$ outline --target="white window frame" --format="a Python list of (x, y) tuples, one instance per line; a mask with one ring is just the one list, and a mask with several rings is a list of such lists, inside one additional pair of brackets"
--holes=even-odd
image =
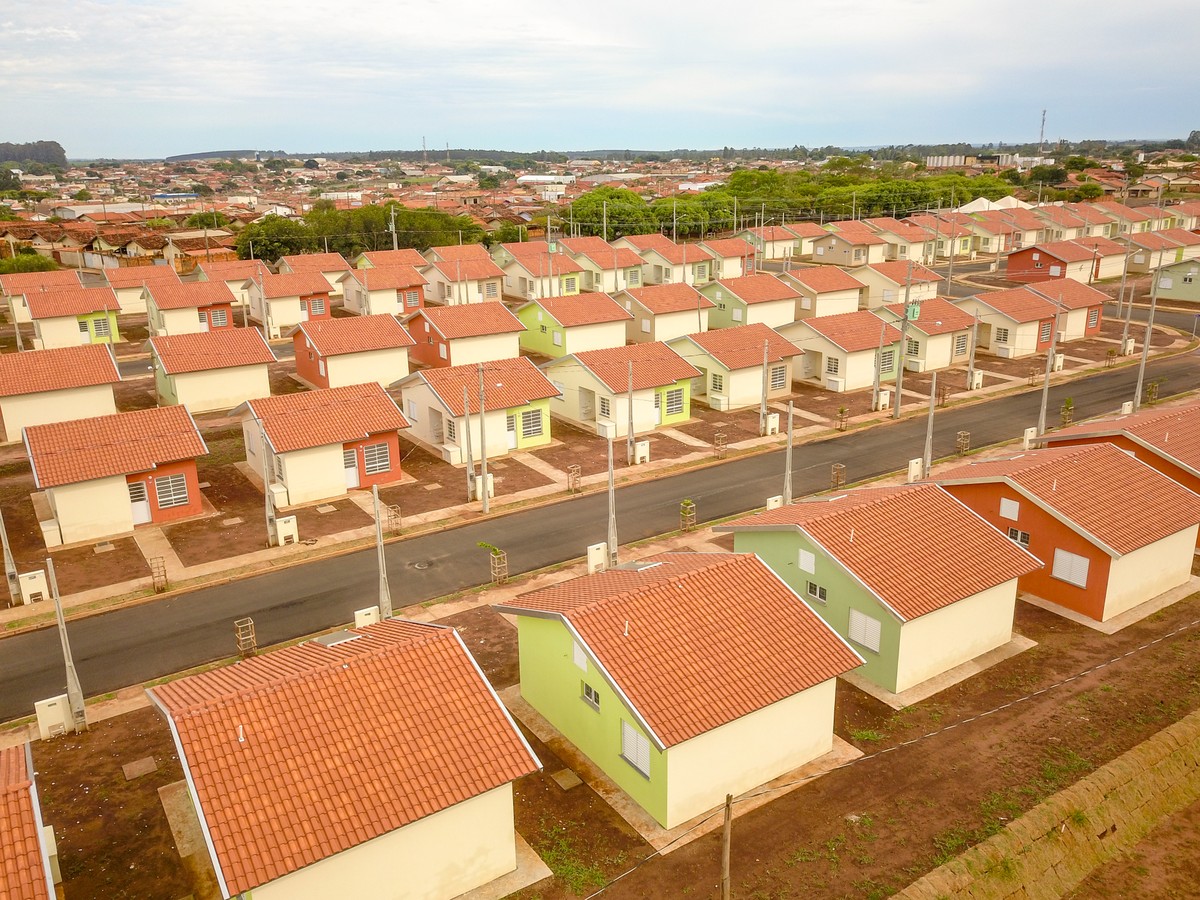
[(1007, 528), (1007, 535), (1009, 539), (1022, 546), (1028, 548), (1030, 543), (1030, 533), (1014, 527)]
[(190, 501), (186, 475), (182, 472), (169, 475), (155, 476), (154, 481), (157, 508), (162, 509), (176, 508), (188, 505)]
[(1042, 322), (1039, 327), (1039, 343), (1050, 341), (1053, 333), (1053, 322)]
[(1019, 501), (1007, 498), (1000, 498), (999, 513), (1000, 517), (1008, 520), (1015, 521), (1019, 520), (1020, 509), (1020, 505)]
[(851, 641), (863, 647), (876, 653), (880, 651), (881, 633), (881, 621), (853, 608), (849, 610), (848, 636)]
[(724, 389), (724, 374), (714, 372), (711, 375), (711, 392), (716, 393), (722, 393)]
[(650, 776), (650, 747), (649, 740), (641, 732), (628, 722), (621, 720), (621, 757), (637, 771), (648, 779)]
[(572, 275), (563, 278), (563, 288), (564, 292), (576, 292), (578, 281), (576, 276)]
[(448, 418), (445, 420), (444, 433), (445, 439), (450, 443), (457, 443), (457, 424), (455, 418)]
[(880, 371), (883, 372), (891, 371), (895, 366), (895, 351), (893, 348), (883, 351), (880, 364)]
[(669, 416), (682, 414), (684, 410), (684, 392), (683, 388), (674, 388), (664, 392), (665, 400), (665, 406), (664, 415)]
[(953, 349), (953, 354), (956, 356), (960, 356), (966, 354), (968, 350), (968, 335), (966, 334), (955, 335)]
[(406, 307), (417, 308), (420, 306), (420, 292), (413, 290), (405, 292), (404, 299)]
[(788, 386), (787, 377), (787, 369), (786, 365), (775, 366), (769, 369), (769, 384), (770, 390), (783, 390)]
[(484, 296), (487, 298), (495, 298), (498, 293), (498, 287), (496, 281), (487, 281), (484, 286)]
[(220, 309), (211, 309), (208, 316), (211, 326), (215, 328), (225, 328), (228, 324), (228, 311), (222, 308)]
[(544, 417), (541, 409), (534, 409), (521, 410), (520, 418), (521, 416), (520, 432), (523, 439), (527, 439), (541, 436), (544, 432)]
[(825, 587), (810, 580), (806, 582), (806, 595), (810, 598), (822, 604), (827, 603), (827, 591)]
[(918, 356), (920, 353), (920, 341), (911, 337), (906, 339), (906, 354), (910, 356)]
[(1087, 557), (1071, 553), (1056, 547), (1054, 553), (1052, 571), (1052, 577), (1086, 590), (1090, 566), (1090, 561)]
[(580, 670), (586, 673), (588, 670), (588, 663), (586, 653), (581, 645), (577, 642), (573, 642), (573, 662)]
[(600, 397), (599, 400), (598, 406), (599, 416), (606, 418), (611, 418), (611, 400), (607, 397)]
[(552, 342), (554, 347), (563, 347), (563, 336), (561, 331), (556, 330), (552, 332)]
[(128, 493), (131, 503), (147, 502), (148, 498), (147, 486), (145, 482), (139, 481), (127, 482)]
[(600, 696), (597, 690), (592, 685), (585, 681), (581, 681), (581, 698), (585, 704), (589, 706), (599, 713), (600, 710)]
[(835, 356), (826, 357), (826, 363), (825, 372), (829, 375), (838, 375), (840, 370), (840, 359)]
[(106, 338), (111, 336), (111, 326), (108, 317), (100, 317), (92, 320), (92, 332), (96, 338)]
[(1010, 336), (1010, 329), (1006, 328), (996, 327), (994, 334), (994, 343), (1001, 344), (1008, 344)]
[(804, 549), (800, 549), (798, 555), (798, 569), (809, 574), (815, 574), (815, 554), (810, 551)]
[(385, 441), (363, 446), (364, 474), (369, 475), (376, 475), (390, 472), (392, 468), (391, 463), (390, 445)]
[(1099, 308), (1093, 308), (1089, 310), (1087, 321), (1087, 327), (1092, 328), (1098, 326), (1100, 313)]
[(308, 310), (310, 316), (324, 316), (326, 309), (325, 300), (316, 297), (308, 299)]

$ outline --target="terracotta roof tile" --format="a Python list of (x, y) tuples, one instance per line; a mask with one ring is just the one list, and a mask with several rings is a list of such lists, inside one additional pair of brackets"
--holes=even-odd
[(394, 402), (377, 382), (251, 400), (239, 407), (247, 409), (250, 416), (261, 420), (273, 452), (280, 453), (359, 440), (377, 434), (406, 428), (410, 425)]
[(82, 287), (78, 270), (64, 269), (44, 272), (19, 273), (0, 275), (0, 291), (9, 296), (36, 291), (42, 291)]
[(111, 288), (80, 288), (57, 289), (50, 291), (27, 291), (24, 295), (32, 319), (45, 319), (80, 315), (108, 310), (119, 311), (119, 304)]
[(804, 352), (767, 325), (760, 323), (750, 324), (691, 334), (680, 340), (687, 339), (709, 354), (727, 369), (734, 370), (762, 366), (764, 343), (767, 347), (767, 363), (773, 363), (800, 355)]
[(42, 489), (106, 477), (151, 471), (161, 464), (196, 458), (209, 452), (185, 406), (172, 406), (126, 412), (56, 423), (24, 427), (25, 442), (37, 486)]
[(882, 237), (864, 228), (865, 229), (853, 229), (841, 232), (829, 232), (826, 237), (842, 241), (853, 246), (877, 246), (886, 245), (887, 241)]
[[(1112, 219), (1092, 204), (1084, 203), (1074, 203), (1063, 206), (1079, 218), (1091, 225), (1108, 225)], [(1035, 210), (1022, 210), (1021, 213), (1031, 213)]]
[[(908, 282), (909, 263), (902, 261), (891, 261), (889, 262), (870, 264), (864, 267), (870, 269), (897, 284), (904, 285)], [(935, 272), (918, 263), (911, 263), (911, 278), (913, 284), (920, 284), (941, 282), (942, 278)]]
[[(909, 327), (914, 328), (927, 335), (938, 335), (973, 329), (975, 318), (942, 296), (923, 301), (918, 305), (919, 311), (918, 318), (910, 320)], [(905, 304), (887, 304), (886, 309), (901, 320), (905, 314)]]
[(1124, 555), (1200, 522), (1200, 497), (1111, 444), (1091, 444), (1032, 451), (1009, 458), (982, 461), (940, 473), (937, 480), (943, 484), (1005, 481), (1025, 491), (1116, 552)]
[(574, 255), (586, 257), (601, 270), (610, 270), (620, 268), (634, 268), (642, 266), (645, 262), (636, 253), (627, 248), (615, 248), (599, 237), (580, 237), (560, 240), (560, 243)]
[(365, 252), (361, 255), (375, 267), (401, 266), (422, 267), (428, 263), (420, 252), (411, 248), (402, 248), (397, 250), (369, 251)]
[(486, 247), (481, 244), (465, 244), (463, 245), (455, 245), (432, 247), (427, 252), (430, 256), (435, 255), (443, 261), (461, 261), (465, 262), (469, 260), (492, 261)]
[(281, 258), (293, 272), (333, 272), (349, 270), (351, 268), (341, 253), (318, 253), (287, 255)]
[(1133, 222), (1147, 221), (1150, 217), (1140, 211), (1124, 205), (1116, 201), (1098, 201), (1090, 205), (1095, 209), (1115, 219)]
[(235, 298), (224, 281), (206, 281), (186, 282), (166, 280), (148, 284), (146, 289), (158, 309), (178, 309), (207, 307), (233, 303)]
[(735, 278), (718, 280), (713, 282), (748, 304), (787, 300), (794, 301), (802, 297), (797, 291), (782, 280), (771, 274), (758, 274)]
[(43, 859), (43, 850), (34, 795), (34, 784), (26, 754), (26, 744), (0, 748), (0, 896), (8, 900), (51, 900), (52, 896)]
[[(483, 364), (484, 384), (484, 407), (486, 411), (504, 410), (522, 406), (532, 401), (558, 396), (558, 391), (537, 366), (524, 356), (520, 358), (492, 361)], [(467, 404), (471, 412), (478, 413), (479, 381), (479, 364), (424, 369), (399, 381), (400, 388), (419, 382), (427, 384), (455, 418), (464, 414), (463, 391), (467, 392)]]
[(1146, 409), (1130, 415), (1103, 418), (1057, 430), (1041, 438), (1052, 446), (1060, 440), (1072, 440), (1085, 437), (1102, 438), (1115, 435), (1127, 435), (1137, 443), (1152, 448), (1160, 454), (1177, 462), (1200, 477), (1200, 405), (1193, 405), (1163, 409)]
[(679, 244), (664, 235), (656, 234), (632, 235), (625, 238), (641, 255), (653, 251), (673, 265), (701, 263), (714, 257), (697, 244), (685, 243)]
[(817, 294), (845, 290), (861, 290), (865, 285), (841, 268), (834, 266), (812, 266), (789, 269), (783, 275), (797, 282)]
[[(837, 560), (906, 622), (1040, 568), (1039, 562), (936, 484), (918, 484), (853, 490), (834, 496), (814, 498), (717, 526), (716, 531), (799, 529)], [(904, 534), (903, 564), (895, 564), (896, 534)]]
[(905, 221), (925, 229), (930, 237), (937, 236), (943, 238), (953, 238), (966, 237), (971, 235), (970, 229), (962, 225), (947, 221), (934, 215), (919, 214), (908, 217)]
[(330, 293), (330, 285), (319, 271), (312, 270), (291, 274), (269, 274), (261, 276), (261, 286), (264, 296), (268, 299), (277, 299)]
[(294, 331), (301, 331), (322, 357), (326, 357), (379, 350), (411, 347), (416, 343), (396, 318), (390, 315), (361, 316), (313, 320), (300, 324)]
[(977, 294), (972, 299), (990, 307), (1015, 322), (1022, 323), (1052, 319), (1059, 311), (1054, 303), (1026, 288), (1016, 288)]
[(735, 238), (729, 239), (718, 239), (706, 240), (702, 242), (703, 247), (715, 256), (721, 258), (744, 258), (754, 256), (755, 248), (745, 241)]
[[(859, 310), (854, 312), (828, 316), (815, 317), (798, 321), (794, 327), (806, 326), (818, 334), (824, 337), (848, 353), (878, 349), (882, 327), (880, 317), (867, 310)], [(900, 333), (898, 329), (889, 325), (886, 330), (884, 338), (885, 347), (900, 340)]]
[(215, 281), (257, 280), (260, 276), (267, 276), (272, 274), (270, 269), (260, 260), (229, 260), (225, 261), (203, 262), (196, 267), (208, 280)]
[(631, 296), (650, 312), (655, 315), (683, 311), (714, 308), (716, 304), (703, 295), (692, 286), (684, 283), (673, 283), (633, 288), (629, 288), (622, 292)]
[(104, 274), (109, 285), (114, 288), (130, 288), (162, 282), (181, 283), (179, 278), (173, 267), (167, 266), (152, 265), (148, 266), (125, 267), (104, 270)]
[(404, 320), (407, 325), (417, 318), (425, 319), (448, 340), (489, 335), (522, 332), (526, 327), (500, 301), (450, 306), (431, 306), (415, 312)]
[(1029, 289), (1049, 298), (1060, 304), (1068, 310), (1083, 309), (1102, 305), (1109, 300), (1108, 296), (1100, 290), (1073, 279), (1052, 279), (1030, 285)]
[(569, 255), (543, 253), (539, 254), (527, 253), (516, 257), (513, 264), (521, 266), (532, 275), (536, 277), (550, 276), (555, 277), (584, 271), (582, 266)]
[(215, 851), (215, 861), (231, 896), (246, 891), (537, 771), (541, 767), (452, 628), (392, 620), (348, 632), (354, 638), (327, 646), (315, 640), (159, 686), (149, 691), (174, 724), (181, 758), (186, 762)]
[(12, 396), (96, 385), (115, 384), (121, 380), (110, 346), (105, 344), (89, 344), (62, 348), (35, 350), (19, 353), (0, 354), (0, 396)]
[(264, 365), (275, 362), (276, 358), (258, 330), (254, 328), (232, 328), (206, 332), (153, 337), (149, 344), (168, 375), (173, 375), (252, 365)]
[(503, 271), (485, 254), (485, 258), (466, 258), (436, 262), (431, 264), (445, 279), (451, 282), (471, 281), (504, 277)]
[(1048, 221), (1061, 227), (1070, 228), (1077, 228), (1086, 226), (1086, 221), (1078, 216), (1071, 210), (1061, 206), (1049, 206), (1035, 207), (1034, 212)]
[(891, 217), (877, 217), (864, 220), (872, 229), (879, 233), (890, 234), (910, 243), (916, 242), (923, 243), (929, 240), (930, 235), (920, 226)]
[(633, 363), (633, 387), (635, 391), (672, 384), (682, 379), (696, 377), (700, 372), (662, 342), (647, 342), (620, 347), (585, 351), (543, 364), (542, 369), (551, 373), (556, 366), (577, 363), (585, 367), (611, 391), (618, 395), (627, 393), (629, 382), (629, 366)]
[[(765, 226), (747, 229), (746, 232), (767, 242), (794, 242), (799, 235), (793, 230), (795, 226), (790, 227), (780, 226)], [(825, 229), (819, 229), (822, 235)]]
[[(429, 281), (412, 266), (386, 266), (378, 265), (368, 269), (355, 269), (343, 276), (342, 281), (352, 279), (370, 290), (402, 290), (425, 286)], [(427, 265), (422, 259), (421, 266)]]
[(630, 320), (634, 317), (610, 296), (603, 293), (584, 293), (571, 296), (546, 297), (526, 305), (538, 305), (563, 327), (569, 327)]
[(796, 222), (781, 226), (798, 237), (805, 238), (813, 238), (823, 236), (826, 230), (816, 223), (808, 222)]
[(638, 562), (651, 567), (638, 570), (617, 569), (586, 576), (517, 597), (500, 609), (519, 613), (526, 611), (556, 614), (568, 620), (664, 747), (674, 746), (858, 667), (862, 659), (753, 554), (711, 553), (665, 553)]

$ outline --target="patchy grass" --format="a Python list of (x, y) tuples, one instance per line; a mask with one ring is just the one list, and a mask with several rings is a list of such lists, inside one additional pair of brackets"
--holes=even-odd
[(601, 867), (587, 861), (587, 851), (580, 848), (570, 834), (585, 833), (584, 823), (554, 824), (543, 822), (537, 852), (556, 877), (560, 879), (572, 893), (578, 895), (604, 884), (605, 878)]
[(851, 738), (856, 742), (865, 743), (881, 742), (886, 739), (887, 735), (875, 729), (851, 729), (849, 733)]

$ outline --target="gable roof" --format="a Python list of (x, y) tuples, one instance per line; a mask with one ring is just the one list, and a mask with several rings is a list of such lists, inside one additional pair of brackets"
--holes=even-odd
[(1084, 309), (1102, 305), (1110, 299), (1105, 293), (1091, 286), (1072, 279), (1052, 279), (1031, 285), (1029, 289), (1058, 303), (1067, 310)]
[(15, 746), (0, 748), (0, 895), (8, 900), (52, 900), (55, 896), (47, 869), (41, 831), (41, 823), (31, 759), (28, 755), (28, 743)]
[(804, 319), (794, 323), (794, 327), (806, 326), (848, 353), (879, 349), (880, 335), (884, 333), (883, 342), (885, 347), (900, 340), (900, 331), (892, 325), (882, 326), (880, 317), (865, 309), (848, 313)]
[(234, 896), (539, 770), (540, 765), (453, 628), (390, 619), (375, 625), (347, 630), (342, 641), (330, 644), (317, 639), (151, 688), (147, 691), (170, 721), (196, 806), (215, 855), (214, 864), (227, 896)]
[[(918, 304), (919, 314), (917, 318), (909, 320), (909, 327), (928, 335), (938, 335), (973, 329), (975, 318), (944, 297), (933, 297)], [(905, 305), (901, 303), (885, 305), (885, 309), (901, 320), (905, 315)]]
[(726, 239), (709, 239), (701, 242), (702, 246), (716, 257), (723, 258), (745, 258), (755, 255), (755, 248), (747, 242), (736, 238)]
[(911, 222), (907, 222), (891, 217), (875, 217), (864, 220), (865, 224), (877, 232), (893, 235), (909, 243), (917, 242), (926, 243), (931, 237), (923, 228)]
[(633, 387), (634, 391), (673, 384), (682, 379), (696, 377), (700, 372), (662, 342), (647, 342), (625, 346), (585, 351), (565, 356), (542, 365), (543, 372), (564, 365), (578, 364), (591, 373), (615, 395), (628, 394), (630, 363), (633, 370)]
[(672, 265), (700, 263), (713, 258), (711, 254), (698, 245), (687, 243), (679, 244), (662, 234), (653, 233), (640, 235), (630, 235), (623, 238), (641, 254), (653, 251)]
[[(890, 261), (881, 263), (869, 264), (861, 268), (869, 269), (886, 279), (902, 286), (908, 283), (910, 263), (903, 261)], [(942, 277), (932, 270), (918, 263), (911, 263), (911, 279), (913, 284), (936, 283), (942, 281)]]
[(184, 406), (171, 406), (111, 414), (97, 417), (24, 427), (24, 439), (36, 485), (42, 489), (113, 476), (152, 471), (162, 464), (195, 458), (207, 454), (208, 449), (189, 413)]
[(569, 255), (559, 253), (551, 254), (546, 252), (540, 253), (532, 253), (526, 252), (515, 256), (509, 264), (519, 266), (535, 277), (541, 277), (545, 276), (554, 277), (578, 273), (584, 271), (582, 266), (573, 258)]
[(669, 345), (681, 340), (689, 340), (727, 369), (734, 370), (763, 366), (765, 343), (767, 363), (777, 362), (800, 355), (804, 352), (763, 322), (691, 334), (671, 341)]
[(0, 396), (6, 397), (98, 385), (113, 384), (122, 381), (109, 344), (86, 344), (59, 348), (0, 354)]
[(24, 295), (32, 320), (75, 316), (104, 311), (119, 311), (119, 304), (112, 288), (79, 288), (56, 289), (49, 291), (26, 291)]
[(759, 303), (788, 300), (794, 301), (802, 297), (796, 290), (774, 275), (768, 274), (757, 274), (734, 278), (718, 280), (712, 283), (726, 290), (748, 305)]
[(435, 255), (444, 261), (466, 261), (471, 260), (492, 261), (487, 249), (482, 244), (473, 243), (469, 244), (430, 247), (426, 252), (427, 257)]
[(793, 234), (797, 237), (806, 238), (822, 237), (826, 230), (818, 224), (813, 222), (795, 222), (781, 226), (785, 229)]
[(561, 326), (570, 327), (631, 320), (634, 316), (605, 293), (583, 293), (577, 295), (569, 296), (547, 297), (524, 304), (520, 309), (524, 309), (530, 306), (538, 306), (548, 314)]
[(1066, 263), (1091, 261), (1096, 257), (1093, 250), (1075, 241), (1056, 241), (1058, 242), (1041, 243), (1012, 252), (1017, 253), (1041, 253)]
[(1200, 522), (1200, 497), (1111, 444), (1089, 444), (1032, 451), (1007, 458), (981, 461), (940, 473), (936, 481), (944, 485), (1004, 482), (1044, 507), (1057, 512), (1059, 518), (1113, 556), (1126, 554)]
[(69, 269), (41, 272), (17, 273), (0, 275), (0, 289), (7, 297), (37, 291), (43, 291), (67, 288), (82, 288), (78, 270)]
[(1054, 318), (1059, 311), (1058, 307), (1051, 301), (1027, 288), (1015, 288), (977, 294), (967, 299), (974, 300), (990, 308), (1017, 323), (1024, 323)]
[[(524, 406), (532, 401), (559, 396), (559, 392), (538, 367), (525, 357), (483, 363), (484, 385), (484, 410), (490, 412)], [(419, 382), (427, 384), (453, 417), (461, 417), (464, 413), (463, 395), (466, 390), (468, 412), (478, 413), (480, 386), (480, 368), (478, 364), (423, 369), (400, 380), (397, 384), (400, 388)]]
[(148, 284), (146, 289), (157, 309), (178, 309), (207, 307), (225, 304), (232, 304), (235, 299), (231, 291), (224, 281), (203, 281), (187, 282), (166, 280)]
[(817, 294), (848, 290), (861, 290), (866, 286), (842, 268), (834, 266), (812, 266), (788, 269), (782, 274), (787, 278), (793, 280)]
[(170, 283), (180, 283), (180, 279), (172, 266), (151, 265), (147, 266), (125, 267), (105, 269), (103, 273), (110, 287), (117, 289), (137, 287), (165, 282)]
[(627, 288), (622, 293), (628, 294), (649, 312), (656, 315), (676, 312), (715, 308), (716, 304), (691, 285), (679, 281), (668, 284), (651, 285), (635, 288)]
[(150, 339), (148, 343), (167, 375), (174, 375), (252, 365), (265, 365), (278, 360), (258, 330), (254, 328), (230, 328), (212, 331), (187, 334), (158, 336)]
[(518, 332), (525, 331), (525, 325), (499, 301), (447, 306), (436, 306), (426, 307), (413, 313), (404, 319), (406, 325), (418, 318), (426, 320), (447, 340)]
[(581, 577), (520, 596), (497, 608), (504, 612), (558, 618), (580, 637), (611, 683), (647, 727), (659, 748), (674, 746), (858, 667), (862, 659), (842, 640), (755, 555), (729, 553), (666, 553), (641, 560), (631, 568), (620, 568)]
[(427, 264), (426, 260), (417, 249), (407, 248), (401, 248), (396, 250), (366, 251), (361, 254), (359, 259), (364, 259), (375, 267), (402, 266), (421, 267)]
[(209, 280), (232, 281), (245, 281), (254, 280), (261, 276), (267, 276), (272, 274), (270, 269), (260, 260), (226, 260), (199, 263), (197, 269)]
[(294, 272), (332, 272), (350, 269), (350, 265), (340, 253), (331, 252), (327, 253), (311, 253), (281, 256), (280, 262), (285, 264)]
[[(354, 269), (344, 274), (338, 281), (342, 282), (353, 280), (368, 290), (402, 290), (427, 285), (428, 281), (415, 267), (404, 265), (377, 265), (370, 268)], [(426, 265), (423, 259), (421, 265)]]
[(585, 257), (599, 268), (603, 270), (641, 267), (645, 261), (633, 251), (625, 247), (615, 248), (599, 237), (563, 238), (560, 242), (571, 254)]
[(273, 452), (281, 453), (333, 444), (341, 444), (409, 427), (409, 423), (391, 398), (376, 381), (360, 384), (250, 400), (235, 409), (234, 414), (244, 409), (252, 416), (259, 419)]
[(1200, 405), (1194, 404), (1182, 407), (1145, 409), (1129, 415), (1108, 417), (1066, 427), (1042, 436), (1039, 440), (1051, 446), (1060, 441), (1125, 435), (1138, 444), (1172, 461), (1200, 477)]
[(272, 274), (261, 275), (259, 280), (251, 282), (260, 286), (265, 299), (280, 299), (330, 293), (330, 284), (319, 271), (310, 270), (296, 273)]
[[(1042, 564), (938, 485), (927, 483), (851, 490), (834, 496), (816, 497), (716, 526), (717, 531), (797, 530), (805, 534), (905, 622), (914, 619), (1040, 568)], [(904, 563), (896, 564), (895, 555), (897, 534), (904, 534)]]
[(379, 350), (413, 347), (416, 343), (395, 317), (384, 314), (359, 316), (312, 320), (299, 324), (290, 334), (302, 333), (322, 357), (327, 357)]
[(828, 232), (817, 241), (828, 238), (835, 241), (841, 241), (853, 246), (876, 246), (885, 245), (889, 243), (882, 237), (866, 228), (856, 228), (852, 227), (846, 230), (835, 232)]
[(466, 257), (459, 259), (435, 262), (430, 264), (432, 268), (437, 270), (447, 281), (452, 282), (473, 281), (494, 278), (502, 278), (505, 274), (485, 252), (484, 258), (476, 258)]

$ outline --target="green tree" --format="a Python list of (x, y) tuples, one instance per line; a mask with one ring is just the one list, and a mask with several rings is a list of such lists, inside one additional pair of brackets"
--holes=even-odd
[(284, 159), (273, 158), (267, 160), (262, 164), (264, 169), (270, 172), (277, 173), (283, 172), (289, 165), (289, 161)]
[(156, 217), (145, 221), (145, 226), (152, 229), (171, 229), (176, 227), (176, 223), (172, 220), (167, 218), (160, 218)]
[(580, 234), (604, 236), (606, 230), (609, 241), (628, 235), (650, 233), (658, 230), (658, 224), (650, 208), (642, 197), (631, 190), (611, 187), (600, 187), (582, 195), (569, 206), (569, 215)]
[(319, 164), (315, 159), (306, 159), (303, 163), (303, 168), (313, 170), (319, 168)]
[(524, 230), (523, 226), (513, 223), (503, 223), (487, 235), (487, 242), (491, 245), (507, 243), (514, 243), (522, 241), (524, 236)]
[(651, 203), (651, 209), (657, 221), (659, 230), (669, 235), (673, 234), (680, 238), (687, 237), (703, 238), (709, 230), (709, 218), (708, 211), (698, 197), (690, 196), (663, 197)]
[(1060, 166), (1037, 165), (1031, 168), (1027, 179), (1029, 184), (1055, 185), (1065, 181), (1067, 177), (1067, 170)]
[(0, 204), (0, 221), (12, 221), (19, 220), (20, 217), (6, 204)]
[(1074, 202), (1098, 199), (1104, 195), (1104, 190), (1100, 184), (1093, 182), (1088, 182), (1078, 186), (1072, 193)]
[(1088, 168), (1094, 167), (1095, 162), (1084, 156), (1078, 155), (1067, 156), (1062, 165), (1068, 172), (1075, 171), (1082, 171)]
[(72, 195), (72, 199), (79, 201), (87, 201), (93, 198), (91, 192), (86, 189), (81, 189)]
[(193, 192), (200, 196), (211, 196), (215, 193), (214, 189), (203, 183), (193, 183), (190, 187), (192, 192)]
[(229, 218), (217, 211), (204, 211), (196, 213), (188, 217), (184, 223), (184, 228), (222, 228), (228, 225), (230, 222)]
[(502, 183), (498, 175), (490, 173), (480, 174), (477, 180), (478, 187), (484, 190), (494, 190), (499, 188)]
[(8, 168), (0, 167), (0, 191), (16, 191), (20, 189), (20, 182), (18, 176)]
[(312, 232), (305, 224), (275, 215), (269, 215), (259, 222), (250, 224), (239, 233), (236, 240), (236, 247), (240, 258), (247, 259), (251, 257), (251, 246), (255, 258), (273, 260), (285, 255), (297, 254), (314, 250), (316, 245)]
[(26, 253), (22, 252), (11, 258), (0, 260), (0, 275), (31, 272), (50, 271), (58, 269), (59, 265), (52, 259), (35, 253)]

